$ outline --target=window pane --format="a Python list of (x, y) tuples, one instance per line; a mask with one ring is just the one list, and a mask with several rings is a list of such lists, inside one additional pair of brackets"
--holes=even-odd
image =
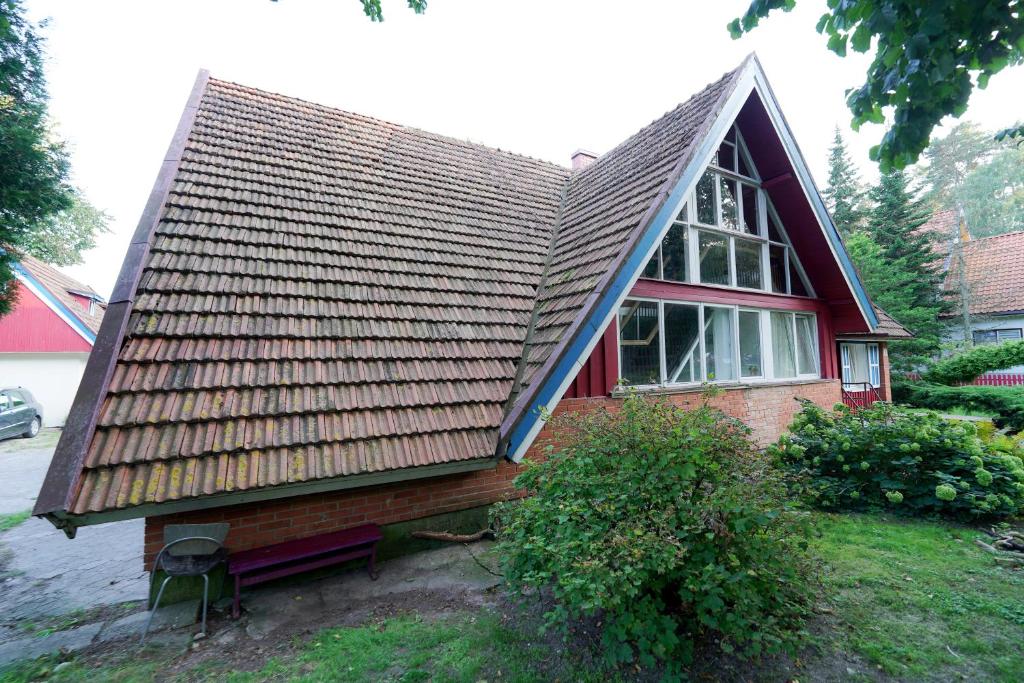
[(1015, 340), (1020, 340), (1022, 337), (1022, 330), (1019, 328), (1009, 328), (1003, 329), (996, 330), (996, 336), (998, 341)]
[(734, 356), (734, 334), (732, 309), (721, 308), (706, 306), (704, 310), (705, 322), (705, 352), (707, 381), (719, 381), (736, 379)]
[(870, 377), (866, 345), (859, 343), (845, 343), (841, 345), (842, 375), (842, 380), (844, 384), (848, 390), (863, 390), (863, 387), (854, 386), (870, 381)]
[(739, 311), (739, 337), (740, 343), (741, 377), (757, 377), (762, 375), (761, 345), (760, 334), (760, 314), (752, 311)]
[(707, 232), (699, 232), (699, 256), (700, 278), (701, 283), (730, 285), (729, 266), (729, 249), (727, 237)]
[(662, 252), (664, 260), (663, 279), (668, 280), (682, 282), (688, 281), (687, 262), (688, 229), (681, 225), (673, 225), (669, 229), (662, 243)]
[(665, 303), (665, 321), (667, 376), (668, 382), (691, 382), (700, 381), (699, 354), (699, 326), (697, 306), (671, 304)]
[(790, 284), (791, 294), (801, 296), (809, 296), (809, 293), (803, 282), (795, 265), (795, 260), (792, 253), (790, 255)]
[(779, 378), (790, 378), (796, 376), (795, 348), (792, 314), (787, 313), (771, 312), (772, 345), (772, 355), (774, 367), (774, 377)]
[(619, 311), (619, 318), (621, 361), (620, 376), (628, 384), (656, 384), (660, 382), (660, 358), (658, 334), (658, 303), (630, 301), (627, 300)]
[(736, 239), (735, 244), (736, 272), (736, 283), (738, 287), (744, 287), (756, 289), (762, 289), (762, 243), (741, 239)]
[(769, 251), (771, 278), (771, 291), (777, 293), (786, 293), (785, 254), (785, 247), (770, 244)]
[(655, 279), (659, 279), (659, 252), (657, 249), (654, 254), (646, 266), (640, 277)]
[(734, 154), (735, 156), (735, 147), (731, 144), (727, 142), (723, 142), (720, 147), (716, 155), (717, 159), (716, 164), (720, 167), (731, 171), (735, 171)]
[(753, 177), (753, 174), (747, 164), (742, 151), (738, 155), (738, 173), (746, 177)]
[(771, 241), (782, 242), (784, 241), (782, 237), (781, 232), (772, 217), (772, 211), (767, 211), (767, 222), (768, 236)]
[(697, 221), (709, 225), (717, 225), (716, 215), (714, 186), (715, 178), (714, 174), (706, 171), (697, 185), (696, 190)]
[(993, 343), (997, 341), (997, 333), (993, 330), (986, 330), (984, 331), (975, 331), (972, 333), (974, 344)]
[(750, 234), (759, 234), (757, 217), (758, 201), (758, 193), (755, 187), (748, 185), (742, 184), (743, 216), (743, 223), (742, 230)]
[(688, 213), (688, 205), (684, 203), (684, 204), (680, 211), (675, 220), (682, 222), (689, 222)]
[(818, 374), (816, 334), (813, 316), (801, 315), (796, 315), (797, 354), (799, 375)]
[(869, 380), (874, 387), (880, 387), (880, 365), (879, 348), (877, 344), (867, 344), (867, 350), (869, 373)]
[(738, 205), (737, 196), (737, 182), (734, 180), (719, 176), (722, 215), (721, 218), (721, 226), (728, 229), (735, 230), (739, 229)]

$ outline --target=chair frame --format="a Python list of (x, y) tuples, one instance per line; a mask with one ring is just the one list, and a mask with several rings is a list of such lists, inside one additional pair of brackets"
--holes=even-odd
[[(208, 536), (193, 536), (180, 538), (165, 544), (158, 553), (153, 566), (155, 571), (160, 569), (164, 558), (172, 547), (185, 542), (205, 541), (217, 545), (211, 555), (225, 548), (224, 542)], [(140, 640), (140, 645), (144, 644), (149, 629), (167, 584), (177, 575), (168, 573), (161, 584)], [(201, 573), (204, 581), (202, 608), (202, 620), (201, 633), (205, 635), (206, 631), (209, 581), (208, 572)]]

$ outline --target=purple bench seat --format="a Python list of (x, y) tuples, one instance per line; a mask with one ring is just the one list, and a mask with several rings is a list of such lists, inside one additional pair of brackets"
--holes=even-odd
[(240, 591), (243, 586), (248, 586), (362, 557), (368, 557), (368, 568), (371, 578), (375, 580), (377, 576), (375, 565), (377, 544), (382, 538), (381, 529), (375, 524), (368, 524), (339, 531), (280, 543), (231, 554), (228, 560), (228, 574), (234, 577), (234, 599), (232, 616), (237, 619), (240, 614)]

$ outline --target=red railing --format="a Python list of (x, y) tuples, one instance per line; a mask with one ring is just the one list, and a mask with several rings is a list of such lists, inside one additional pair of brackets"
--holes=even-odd
[[(1018, 373), (986, 373), (967, 383), (960, 383), (960, 386), (964, 384), (986, 386), (1019, 386), (1024, 385), (1024, 374)], [(905, 378), (916, 381), (921, 379), (920, 373), (907, 373)]]
[(882, 401), (879, 389), (866, 382), (862, 383), (843, 383), (841, 387), (843, 403), (851, 408), (857, 409), (867, 407), (875, 402)]

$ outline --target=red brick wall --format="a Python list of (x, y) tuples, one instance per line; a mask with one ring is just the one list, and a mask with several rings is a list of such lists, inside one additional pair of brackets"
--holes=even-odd
[[(232, 525), (225, 544), (232, 550), (237, 551), (346, 528), (368, 522), (384, 525), (476, 507), (515, 496), (511, 483), (521, 467), (503, 461), (496, 469), (350, 490), (146, 518), (145, 556), (148, 567), (162, 545), (164, 524), (228, 522)], [(838, 380), (824, 380), (806, 383), (728, 390), (712, 401), (714, 405), (751, 426), (755, 440), (765, 446), (779, 437), (799, 407), (794, 398), (803, 396), (827, 408), (842, 399)], [(563, 399), (554, 413), (581, 412), (618, 405), (620, 398), (597, 397)], [(545, 446), (554, 442), (558, 435), (546, 426), (540, 433), (526, 456), (529, 460), (539, 457)], [(692, 406), (701, 400), (699, 392), (690, 391), (666, 395), (677, 405)]]

